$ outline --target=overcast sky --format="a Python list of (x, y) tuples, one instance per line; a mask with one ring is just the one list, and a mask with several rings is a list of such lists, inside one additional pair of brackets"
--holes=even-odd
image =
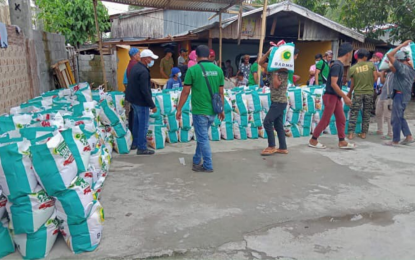
[(103, 1), (102, 3), (107, 7), (109, 14), (110, 15), (118, 13), (120, 13), (128, 11), (128, 5), (113, 3)]

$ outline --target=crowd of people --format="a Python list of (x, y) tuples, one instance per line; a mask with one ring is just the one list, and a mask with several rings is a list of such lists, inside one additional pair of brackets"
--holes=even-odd
[[(307, 85), (325, 85), (326, 89), (323, 96), (324, 112), (308, 143), (309, 147), (320, 149), (327, 148), (317, 140), (329, 124), (333, 114), (335, 115), (339, 141), (338, 145), (340, 149), (355, 149), (356, 145), (348, 141), (354, 139), (359, 110), (363, 107), (363, 116), (362, 131), (358, 136), (364, 140), (368, 134), (375, 134), (391, 141), (384, 143), (389, 146), (406, 145), (414, 142), (411, 132), (404, 116), (405, 111), (411, 96), (411, 91), (415, 78), (415, 71), (407, 53), (401, 50), (412, 41), (406, 41), (387, 54), (389, 69), (385, 71), (379, 71), (379, 63), (383, 56), (380, 52), (372, 55), (365, 49), (359, 49), (353, 54), (357, 62), (349, 69), (349, 75), (344, 75), (344, 67), (352, 59), (353, 49), (351, 43), (344, 43), (339, 48), (337, 60), (333, 60), (333, 51), (328, 51), (323, 55), (319, 54), (315, 55), (315, 63), (310, 68), (310, 76)], [(212, 155), (207, 132), (217, 114), (220, 120), (224, 118), (223, 107), (225, 78), (236, 77), (235, 86), (257, 85), (264, 86), (264, 78), (270, 87), (272, 104), (264, 120), (264, 125), (268, 138), (268, 147), (262, 151), (261, 155), (288, 154), (283, 118), (284, 112), (287, 106), (287, 89), (289, 85), (289, 72), (283, 69), (271, 73), (267, 72), (267, 62), (271, 53), (271, 49), (250, 65), (250, 55), (245, 55), (235, 75), (229, 59), (219, 67), (213, 50), (204, 45), (200, 45), (189, 53), (186, 49), (181, 49), (175, 68), (171, 49), (166, 49), (165, 54), (160, 63), (160, 74), (168, 80), (166, 89), (183, 88), (177, 109), (177, 119), (181, 119), (181, 111), (191, 91), (193, 123), (197, 142), (196, 150), (193, 160), (193, 170), (199, 172), (213, 172)], [(132, 109), (129, 113), (133, 136), (132, 150), (137, 149), (137, 155), (153, 155), (155, 151), (147, 149), (146, 140), (150, 110), (154, 113), (157, 109), (152, 98), (149, 69), (158, 57), (149, 49), (140, 52), (132, 47), (130, 51), (131, 60), (125, 73), (126, 99), (131, 105)], [(369, 132), (370, 117), (375, 106), (378, 131)], [(350, 108), (349, 133), (346, 141), (346, 120), (342, 99)], [(213, 101), (216, 94), (222, 98), (222, 112)], [(345, 78), (349, 78), (350, 91), (346, 94), (342, 90)], [(386, 121), (389, 131), (384, 136), (383, 127)], [(278, 148), (276, 148), (274, 129), (276, 130), (278, 139)], [(299, 52), (296, 48), (293, 59), (298, 58)], [(406, 138), (401, 142), (401, 132)]]

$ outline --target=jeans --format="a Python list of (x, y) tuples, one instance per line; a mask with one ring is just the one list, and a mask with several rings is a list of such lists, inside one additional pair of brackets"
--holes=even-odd
[(314, 130), (312, 138), (316, 140), (327, 127), (330, 123), (331, 118), (334, 113), (335, 116), (337, 129), (338, 133), (339, 141), (345, 141), (345, 132), (346, 118), (344, 113), (343, 106), (341, 99), (335, 95), (327, 94), (323, 95), (324, 111), (320, 121)]
[(203, 156), (203, 167), (207, 170), (213, 170), (212, 161), (212, 155), (209, 140), (208, 133), (209, 129), (215, 118), (215, 116), (199, 115), (193, 115), (193, 124), (196, 136), (197, 143), (196, 150), (195, 154), (193, 158), (193, 164), (200, 164)]
[(134, 111), (133, 135), (133, 141), (132, 145), (133, 145), (137, 146), (139, 150), (147, 150), (147, 134), (149, 126), (149, 120), (150, 108), (148, 107), (136, 106), (138, 105), (131, 104), (132, 107)]
[(274, 127), (277, 132), (279, 143), (279, 149), (283, 150), (287, 150), (287, 147), (283, 122), (284, 112), (287, 106), (287, 103), (279, 103), (273, 102), (265, 118), (263, 123), (268, 137), (268, 147), (275, 147)]
[(412, 135), (407, 122), (405, 118), (404, 117), (404, 113), (406, 108), (406, 104), (403, 103), (403, 95), (397, 92), (394, 96), (393, 100), (392, 111), (391, 122), (393, 130), (393, 142), (397, 143), (398, 142), (400, 141), (401, 137), (401, 132), (402, 130), (404, 137), (410, 136)]

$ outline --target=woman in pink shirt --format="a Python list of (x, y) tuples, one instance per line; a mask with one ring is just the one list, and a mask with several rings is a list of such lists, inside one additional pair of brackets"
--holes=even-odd
[(315, 57), (315, 64), (311, 65), (309, 71), (310, 75), (309, 80), (307, 85), (311, 86), (314, 85), (315, 81), (316, 64), (323, 58), (321, 54), (317, 54)]
[(194, 50), (189, 54), (189, 58), (188, 67), (189, 68), (197, 64), (196, 58), (197, 58), (195, 50)]

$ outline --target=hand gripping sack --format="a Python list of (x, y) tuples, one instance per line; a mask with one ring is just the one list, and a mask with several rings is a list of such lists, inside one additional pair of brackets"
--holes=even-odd
[(32, 167), (32, 162), (30, 158), (30, 142), (24, 138), (23, 141), (21, 141), (0, 146), (0, 185), (2, 188), (4, 195), (8, 197), (9, 201), (13, 201), (19, 197), (32, 193), (36, 189), (37, 183), (36, 175)]
[(71, 183), (78, 173), (78, 168), (73, 154), (61, 134), (58, 133), (45, 143), (41, 143), (33, 146), (31, 146), (32, 159), (34, 168), (39, 181), (49, 195), (54, 196), (55, 194), (65, 190)]
[(13, 202), (8, 201), (6, 205), (7, 212), (9, 213), (10, 220), (10, 224), (13, 228), (15, 234), (30, 233), (36, 232), (50, 217), (53, 214), (55, 207), (54, 208), (55, 203), (53, 199), (38, 185), (34, 193), (24, 196), (20, 197)]
[(80, 177), (77, 177), (68, 188), (67, 190), (60, 193), (55, 196), (56, 200), (55, 204), (57, 211), (57, 217), (61, 220), (65, 221), (69, 224), (79, 224), (86, 219), (93, 205), (93, 197), (92, 188), (85, 180)]
[(2, 258), (14, 252), (15, 252), (15, 246), (12, 239), (10, 232), (8, 228), (8, 223), (7, 218), (0, 218), (0, 258)]
[(88, 168), (91, 152), (91, 147), (87, 140), (86, 136), (80, 128), (79, 126), (76, 126), (63, 131), (62, 130), (61, 134), (64, 140), (68, 146), (75, 159), (76, 164), (78, 169), (78, 173), (85, 172)]
[(102, 236), (102, 232), (104, 219), (104, 212), (103, 208), (99, 202), (96, 200), (87, 219), (79, 224), (70, 224), (66, 222), (61, 223), (60, 231), (63, 236), (66, 243), (73, 253), (77, 254), (79, 253), (93, 251), (97, 248), (100, 242)]
[(286, 69), (290, 72), (294, 72), (294, 55), (295, 45), (292, 43), (288, 43), (278, 46), (279, 47), (274, 47), (272, 48), (269, 60), (267, 71), (270, 72), (276, 71), (280, 69)]
[(27, 234), (16, 234), (13, 229), (11, 229), (12, 237), (20, 253), (23, 257), (23, 259), (40, 259), (44, 258), (48, 255), (52, 248), (58, 236), (59, 232), (59, 224), (56, 218), (56, 213), (53, 213), (52, 215), (36, 232)]

